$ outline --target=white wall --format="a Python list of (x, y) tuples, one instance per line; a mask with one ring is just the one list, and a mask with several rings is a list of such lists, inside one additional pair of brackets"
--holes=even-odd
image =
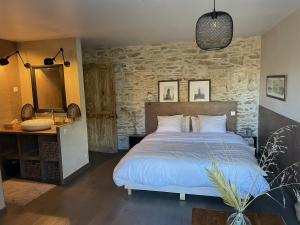
[(62, 161), (63, 179), (64, 179), (71, 175), (78, 170), (89, 163), (88, 146), (85, 120), (81, 119), (81, 120), (70, 125), (61, 127), (60, 130), (60, 135), (61, 153)]
[(88, 146), (88, 140), (86, 118), (86, 109), (85, 102), (84, 83), (83, 77), (82, 58), (82, 54), (81, 43), (80, 39), (76, 39), (76, 55), (77, 69), (79, 85), (80, 107), (82, 116), (80, 120), (69, 126), (62, 127), (60, 130), (61, 150), (63, 167), (63, 178), (66, 178), (79, 169), (89, 163)]
[[(300, 122), (300, 28), (299, 30), (300, 22), (300, 8), (278, 24), (271, 30), (262, 36), (262, 55), (261, 74), (260, 105), (261, 105), (284, 116), (294, 120)], [(287, 101), (285, 102), (266, 97), (266, 75), (283, 75), (288, 75), (287, 94)]]

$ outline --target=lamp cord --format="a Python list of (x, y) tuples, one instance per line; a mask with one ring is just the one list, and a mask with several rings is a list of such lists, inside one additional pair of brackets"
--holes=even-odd
[(31, 65), (29, 64), (24, 62), (24, 61), (19, 51), (18, 50), (13, 53), (7, 56), (6, 57), (7, 60), (12, 56), (16, 54), (18, 55), (22, 62), (25, 67), (27, 68), (27, 65)]
[(215, 11), (215, 0), (214, 1), (214, 13)]
[(64, 55), (64, 51), (62, 49), (61, 53), (62, 51), (62, 56), (64, 63), (66, 62), (65, 59)]
[(12, 56), (16, 54), (19, 54), (19, 51), (15, 51), (17, 52), (14, 52), (11, 54), (7, 56), (6, 55), (6, 59), (8, 59)]
[(60, 48), (60, 49), (57, 53), (52, 59), (55, 61), (56, 58), (59, 54), (61, 51), (63, 54), (63, 48)]
[(62, 48), (61, 48), (60, 49), (57, 53), (52, 59), (55, 61), (56, 58), (59, 54), (60, 52), (62, 55), (63, 60), (64, 64), (66, 61), (65, 60), (64, 53), (64, 49)]
[(16, 55), (17, 53), (22, 62), (25, 67), (25, 63), (22, 57), (19, 52), (20, 51), (16, 51)]

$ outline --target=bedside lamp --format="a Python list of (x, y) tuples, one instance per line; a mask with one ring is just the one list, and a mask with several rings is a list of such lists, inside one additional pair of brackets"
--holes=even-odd
[(147, 102), (152, 102), (153, 100), (153, 94), (151, 92), (147, 92), (147, 99), (146, 97)]
[(251, 128), (245, 128), (245, 130), (246, 136), (251, 137), (253, 133)]

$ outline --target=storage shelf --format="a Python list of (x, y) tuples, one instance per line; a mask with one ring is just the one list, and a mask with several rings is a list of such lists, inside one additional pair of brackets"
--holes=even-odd
[(31, 151), (25, 152), (21, 155), (21, 159), (26, 160), (40, 160), (39, 154), (38, 152), (34, 150), (35, 151)]
[(22, 177), (24, 178), (36, 180), (40, 180), (42, 179), (42, 175), (41, 164), (39, 160), (23, 160), (23, 161), (22, 165), (23, 169)]
[(19, 160), (20, 164), (20, 172), (21, 178), (39, 181), (43, 182), (59, 184), (61, 182), (61, 178), (62, 168), (60, 162), (60, 154), (59, 141), (56, 136), (46, 136), (30, 135), (28, 134), (24, 135), (20, 134), (12, 135), (8, 135), (0, 134), (0, 158), (4, 161), (15, 160)]
[(59, 159), (41, 159), (42, 161), (47, 162), (59, 162)]
[(24, 160), (38, 160), (39, 161), (40, 160), (39, 156), (35, 156), (25, 155), (26, 156), (22, 156), (21, 159)]
[(12, 150), (10, 151), (0, 152), (0, 157), (5, 157), (9, 155), (17, 155), (18, 154), (17, 151)]
[(6, 154), (3, 156), (4, 158), (9, 160), (12, 159), (20, 159), (21, 158), (19, 154), (17, 153), (10, 153)]
[(14, 157), (11, 159), (6, 158), (3, 162), (3, 170), (5, 174), (6, 178), (20, 178), (21, 176), (20, 171), (21, 173), (20, 163), (20, 159), (16, 159), (16, 157)]
[(56, 182), (56, 183), (60, 181), (60, 170), (59, 163), (57, 162), (45, 162), (43, 165), (43, 171), (45, 176), (44, 177), (47, 182)]

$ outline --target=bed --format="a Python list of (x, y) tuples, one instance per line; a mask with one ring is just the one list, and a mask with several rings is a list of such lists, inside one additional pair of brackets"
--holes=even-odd
[[(140, 143), (132, 148), (127, 155), (123, 157), (114, 170), (113, 179), (117, 186), (123, 186), (128, 190), (128, 194), (132, 194), (132, 190), (144, 190), (177, 193), (181, 194), (179, 199), (184, 200), (186, 194), (213, 196), (219, 196), (209, 179), (206, 170), (211, 167), (211, 163), (214, 159), (222, 170), (226, 177), (237, 186), (242, 195), (250, 191), (253, 196), (269, 189), (269, 185), (264, 178), (264, 174), (258, 166), (255, 156), (255, 149), (251, 147), (238, 135), (233, 132), (236, 122), (236, 118), (229, 118), (227, 122), (228, 131), (222, 134), (218, 133), (191, 133), (184, 132), (174, 133), (162, 132), (158, 133), (153, 130), (157, 125), (156, 116), (152, 116), (152, 114), (160, 115), (164, 114), (158, 105), (155, 105), (155, 111), (151, 105), (149, 109), (146, 105), (146, 128), (149, 133)], [(227, 114), (232, 117), (235, 117), (232, 112), (236, 109), (236, 105), (229, 103), (217, 103), (218, 114)], [(197, 107), (192, 103), (195, 111), (194, 114), (203, 113), (198, 107), (202, 105), (198, 103)], [(257, 185), (252, 188), (252, 181), (257, 179)], [(179, 102), (178, 105), (173, 107), (182, 109)], [(214, 107), (203, 107), (210, 110)], [(173, 113), (179, 113), (174, 108)], [(192, 112), (185, 112), (192, 115)], [(170, 114), (170, 112), (165, 112), (165, 114)], [(224, 105), (225, 109), (221, 109)], [(214, 112), (206, 112), (211, 114)]]

